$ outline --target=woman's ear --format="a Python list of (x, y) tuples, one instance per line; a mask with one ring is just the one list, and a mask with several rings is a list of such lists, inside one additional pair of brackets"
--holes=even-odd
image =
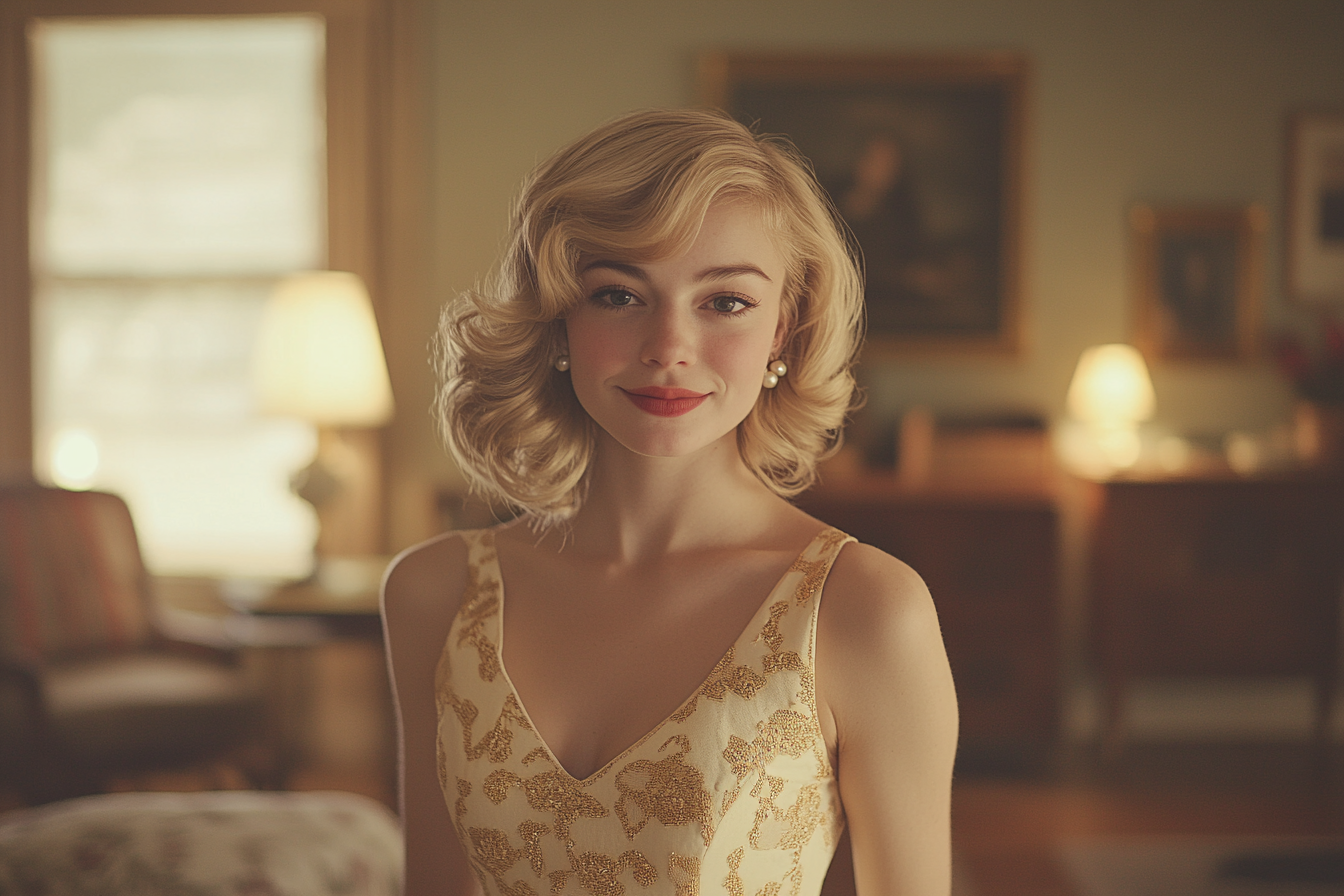
[(771, 358), (780, 358), (792, 328), (792, 318), (781, 310), (781, 312), (772, 343)]
[(567, 325), (564, 317), (555, 318), (554, 339), (554, 343), (559, 354), (568, 355), (569, 351), (567, 333)]

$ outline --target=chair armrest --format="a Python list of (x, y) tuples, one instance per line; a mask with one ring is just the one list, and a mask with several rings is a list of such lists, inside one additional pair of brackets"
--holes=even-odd
[(37, 735), (43, 735), (47, 727), (47, 717), (41, 681), (41, 667), (35, 662), (10, 657), (0, 659), (0, 688), (17, 693), (24, 720)]
[(205, 614), (168, 607), (158, 609), (155, 618), (155, 643), (166, 650), (229, 664), (236, 664), (239, 660), (239, 652), (242, 645), (229, 631), (225, 619)]

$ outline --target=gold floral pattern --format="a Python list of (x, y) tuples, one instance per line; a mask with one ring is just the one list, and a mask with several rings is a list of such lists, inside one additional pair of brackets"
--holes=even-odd
[(585, 891), (596, 896), (622, 896), (627, 889), (617, 876), (629, 868), (635, 880), (639, 885), (646, 888), (654, 884), (659, 876), (657, 870), (641, 852), (629, 850), (616, 857), (590, 851), (574, 856), (571, 846), (571, 869), (551, 875), (552, 893), (563, 893), (563, 888), (570, 874), (574, 874)]
[[(673, 735), (660, 750), (675, 742), (681, 747), (678, 752), (660, 761), (638, 760), (625, 765), (614, 781), (620, 796), (615, 805), (615, 811), (628, 838), (633, 840), (652, 817), (664, 825), (700, 824), (703, 841), (708, 845), (713, 838), (713, 821), (710, 810), (711, 796), (705, 788), (703, 774), (696, 768), (685, 763), (682, 758), (690, 749), (690, 741), (683, 735)], [(627, 808), (632, 802), (643, 816), (637, 821), (631, 821)]]
[(468, 833), (474, 852), (476, 862), (494, 877), (499, 878), (508, 872), (519, 859), (527, 857), (525, 851), (513, 849), (506, 832), (489, 828), (469, 827)]
[(457, 645), (471, 644), (478, 654), (478, 671), (481, 679), (487, 682), (493, 682), (501, 667), (496, 644), (484, 634), (486, 622), (499, 613), (502, 588), (499, 576), (486, 571), (484, 566), (498, 562), (493, 551), (493, 537), (490, 537), (489, 552), (485, 552), (471, 564), (469, 579), (461, 599), (461, 609), (458, 615), (461, 625), (458, 629)]
[(510, 789), (517, 787), (523, 790), (528, 804), (533, 810), (553, 815), (555, 835), (563, 840), (569, 839), (571, 826), (579, 818), (604, 818), (609, 814), (608, 809), (592, 795), (585, 793), (581, 785), (561, 770), (548, 771), (529, 778), (523, 778), (509, 770), (495, 770), (486, 778), (482, 792), (495, 804), (504, 803)]
[(720, 702), (724, 700), (727, 693), (731, 692), (745, 700), (753, 699), (766, 682), (765, 676), (744, 665), (733, 665), (734, 647), (730, 647), (724, 656), (714, 668), (695, 696), (672, 715), (671, 722), (682, 722), (693, 714), (700, 696)]
[(458, 797), (455, 803), (454, 810), (454, 816), (459, 819), (466, 815), (467, 810), (467, 798), (471, 795), (472, 789), (472, 783), (459, 777), (456, 782)]
[(472, 744), (472, 729), (479, 712), (474, 703), (450, 693), (447, 702), (454, 710), (462, 729), (463, 750), (468, 759), (473, 760), (485, 756), (493, 763), (502, 763), (510, 757), (512, 740), (514, 733), (508, 723), (517, 724), (524, 728), (531, 727), (516, 698), (509, 694), (494, 726), (477, 744)]
[(541, 846), (541, 838), (552, 830), (545, 825), (531, 820), (526, 820), (519, 825), (518, 830), (523, 843), (522, 850), (526, 855), (534, 873), (539, 876), (544, 873), (544, 857)]
[(668, 876), (675, 889), (673, 896), (700, 896), (700, 858), (693, 856), (682, 856), (675, 853), (670, 853), (668, 859)]
[(758, 638), (766, 643), (772, 654), (778, 653), (782, 648), (784, 638), (781, 627), (781, 620), (788, 613), (790, 606), (787, 601), (780, 601), (771, 605), (769, 612), (769, 619), (763, 628)]
[(774, 800), (783, 790), (786, 781), (769, 773), (769, 767), (778, 756), (800, 757), (810, 746), (815, 733), (807, 718), (792, 710), (778, 710), (762, 725), (759, 735), (749, 743), (734, 735), (729, 737), (729, 742), (722, 755), (738, 782), (725, 796), (724, 811), (736, 800), (744, 780), (754, 775), (757, 779), (749, 794), (761, 801), (757, 819), (773, 808)]
[(487, 896), (623, 896), (650, 889), (650, 896), (698, 896), (723, 892), (745, 896), (817, 896), (843, 823), (837, 787), (817, 715), (813, 647), (819, 597), (834, 559), (849, 538), (836, 530), (824, 530), (788, 568), (739, 638), (678, 710), (606, 767), (581, 782), (567, 774), (541, 739), (504, 671), (498, 648), (504, 595), (491, 531), (465, 532), (470, 579), (437, 671), (439, 777), (460, 838)]

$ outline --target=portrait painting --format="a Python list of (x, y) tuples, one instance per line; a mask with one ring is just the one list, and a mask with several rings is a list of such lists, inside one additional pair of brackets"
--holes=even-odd
[(864, 263), (870, 351), (983, 350), (1010, 353), (1018, 348), (1020, 270), (1019, 241), (1021, 138), (1025, 62), (1014, 55), (988, 55), (962, 58), (758, 56), (710, 55), (702, 61), (703, 98), (763, 133), (786, 135), (808, 159), (856, 242)]
[(1344, 309), (1344, 111), (1295, 114), (1289, 120), (1286, 157), (1285, 266), (1286, 293), (1297, 303), (1310, 306), (1332, 306), (1335, 310)]
[(1135, 260), (1136, 312), (1136, 344), (1152, 360), (1245, 360), (1254, 357), (1258, 349), (1260, 304), (1259, 287), (1262, 244), (1266, 215), (1260, 206), (1229, 208), (1159, 208), (1141, 205), (1131, 210), (1130, 221)]

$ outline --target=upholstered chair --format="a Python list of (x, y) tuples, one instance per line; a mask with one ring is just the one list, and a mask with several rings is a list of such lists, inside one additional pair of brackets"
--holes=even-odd
[(24, 483), (0, 486), (0, 775), (31, 802), (100, 791), (110, 776), (218, 760), (260, 733), (263, 707), (259, 694), (230, 651), (168, 638), (160, 624), (129, 509), (121, 498), (108, 493), (68, 491)]

